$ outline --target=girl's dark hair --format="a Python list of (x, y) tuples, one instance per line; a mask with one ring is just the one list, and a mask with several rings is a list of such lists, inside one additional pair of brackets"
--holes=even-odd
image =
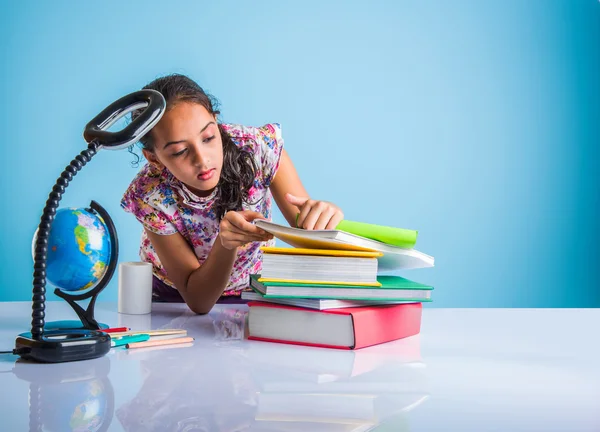
[[(213, 210), (220, 221), (229, 210), (241, 210), (243, 201), (248, 203), (248, 193), (254, 182), (257, 169), (256, 162), (250, 152), (237, 146), (221, 124), (218, 124), (223, 143), (223, 165), (216, 198)], [(167, 102), (167, 111), (180, 102), (188, 102), (200, 104), (212, 115), (216, 116), (221, 113), (218, 109), (218, 102), (215, 98), (208, 94), (195, 82), (186, 76), (178, 74), (173, 74), (156, 79), (147, 85), (143, 89), (152, 89), (161, 93)], [(149, 151), (154, 151), (154, 144), (151, 131), (139, 141), (143, 148)], [(140, 114), (142, 110), (132, 111), (131, 117), (132, 121)], [(139, 156), (133, 152), (133, 145), (129, 150), (137, 157), (136, 164), (139, 160)]]

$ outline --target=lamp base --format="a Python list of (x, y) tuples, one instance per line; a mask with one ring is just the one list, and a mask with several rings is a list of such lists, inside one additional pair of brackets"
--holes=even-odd
[[(82, 321), (76, 320), (61, 320), (59, 321), (54, 321), (46, 323), (44, 327), (45, 331), (48, 330), (77, 330), (88, 329), (82, 323)], [(107, 324), (103, 323), (98, 323), (99, 330), (110, 328)]]
[(56, 363), (91, 359), (101, 357), (108, 353), (111, 347), (111, 340), (109, 335), (100, 331), (92, 330), (57, 330), (53, 331), (45, 331), (40, 339), (34, 338), (30, 332), (21, 334), (17, 337), (15, 351), (22, 359), (38, 362), (47, 363)]

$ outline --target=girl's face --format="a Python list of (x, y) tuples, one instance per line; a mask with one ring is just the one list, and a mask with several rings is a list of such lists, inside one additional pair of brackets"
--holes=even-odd
[(220, 178), (223, 161), (223, 154), (222, 139), (215, 118), (201, 104), (186, 102), (180, 102), (167, 111), (151, 132), (154, 145), (154, 151), (143, 150), (144, 155), (149, 162), (161, 169), (165, 167), (179, 180), (198, 196), (208, 196), (214, 190)]

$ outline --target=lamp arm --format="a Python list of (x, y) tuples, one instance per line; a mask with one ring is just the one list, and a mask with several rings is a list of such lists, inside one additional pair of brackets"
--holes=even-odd
[(74, 158), (61, 174), (49, 195), (49, 196), (43, 211), (38, 229), (35, 248), (34, 260), (31, 333), (33, 339), (40, 340), (44, 332), (45, 316), (46, 273), (48, 245), (48, 239), (51, 225), (61, 200), (66, 188), (75, 175), (86, 165), (97, 152), (100, 145), (97, 141), (91, 141), (87, 148)]

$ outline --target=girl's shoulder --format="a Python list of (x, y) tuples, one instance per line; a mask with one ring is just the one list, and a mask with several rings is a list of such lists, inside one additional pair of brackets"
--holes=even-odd
[(272, 149), (278, 142), (282, 142), (281, 129), (281, 125), (278, 123), (270, 123), (260, 126), (249, 126), (237, 124), (227, 124), (223, 123), (221, 125), (224, 129), (238, 145), (242, 146), (247, 145), (253, 146), (253, 144), (266, 145)]
[(178, 221), (175, 216), (177, 215), (176, 200), (172, 189), (165, 177), (165, 172), (158, 169), (149, 164), (147, 164), (139, 171), (126, 190), (121, 200), (121, 207), (126, 211), (132, 214), (143, 224), (146, 229), (161, 235), (168, 235), (173, 234), (179, 231)]
[(137, 194), (142, 195), (148, 194), (165, 185), (166, 181), (164, 171), (158, 169), (148, 163), (146, 163), (135, 176), (129, 185), (128, 190)]
[[(155, 167), (147, 163), (137, 174), (131, 182), (124, 194), (122, 201), (122, 206), (130, 205), (137, 201), (138, 203), (143, 202), (148, 203), (152, 200), (156, 205), (157, 201), (168, 201), (172, 194), (172, 189), (166, 172)], [(156, 199), (160, 197), (160, 200)]]

